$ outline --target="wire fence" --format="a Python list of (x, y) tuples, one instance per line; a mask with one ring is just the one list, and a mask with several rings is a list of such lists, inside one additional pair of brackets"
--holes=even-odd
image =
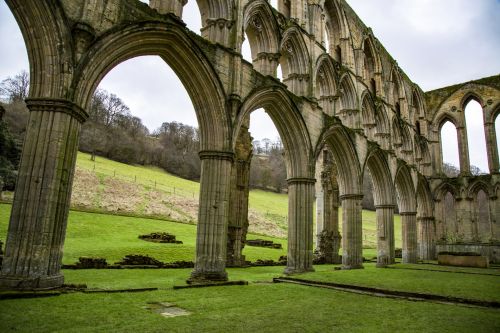
[(139, 176), (135, 174), (129, 173), (121, 173), (114, 169), (110, 169), (98, 166), (94, 163), (93, 167), (93, 171), (97, 174), (101, 174), (107, 176), (120, 179), (139, 184), (164, 192), (170, 195), (178, 196), (186, 198), (197, 198), (199, 191), (191, 191), (169, 184), (165, 184), (155, 179), (150, 179), (143, 176)]

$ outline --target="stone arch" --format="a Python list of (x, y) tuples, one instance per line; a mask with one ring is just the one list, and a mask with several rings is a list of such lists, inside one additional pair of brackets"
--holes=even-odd
[(236, 125), (233, 132), (233, 138), (232, 147), (236, 144), (237, 135), (245, 119), (253, 111), (259, 108), (264, 108), (274, 123), (279, 133), (286, 151), (285, 158), (287, 170), (287, 177), (291, 179), (296, 178), (312, 178), (314, 174), (311, 159), (312, 144), (311, 144), (307, 128), (300, 112), (286, 91), (282, 87), (274, 86), (261, 88), (255, 91), (245, 99), (237, 119)]
[(310, 59), (308, 50), (302, 35), (297, 27), (293, 26), (284, 32), (280, 48), (281, 54), (280, 63), (282, 67), (283, 77), (283, 81), (293, 93), (300, 96), (307, 95), (310, 78)]
[(246, 98), (239, 112), (233, 135), (233, 146), (236, 145), (236, 139), (242, 125), (252, 111), (261, 108), (265, 109), (274, 123), (279, 133), (285, 148), (285, 157), (288, 180), (288, 248), (286, 274), (312, 271), (313, 235), (313, 211), (315, 178), (314, 177), (314, 162), (312, 158), (312, 147), (308, 130), (300, 112), (287, 92), (280, 86), (259, 88)]
[(408, 120), (408, 114), (405, 101), (406, 99), (406, 95), (402, 79), (400, 74), (399, 69), (395, 64), (391, 71), (390, 80), (389, 78), (390, 84), (389, 100), (398, 116), (400, 115), (403, 119)]
[(361, 99), (362, 101), (361, 105), (362, 121), (363, 128), (366, 135), (370, 140), (375, 140), (375, 133), (377, 125), (376, 112), (375, 106), (369, 92), (365, 91), (363, 94)]
[(243, 29), (249, 40), (254, 68), (258, 71), (265, 75), (270, 75), (276, 78), (276, 70), (279, 63), (279, 28), (269, 3), (264, 0), (257, 0), (249, 3), (245, 6), (244, 13), (244, 18)]
[(357, 155), (355, 146), (352, 139), (342, 125), (338, 124), (331, 125), (323, 134), (320, 142), (324, 142), (329, 147), (338, 170), (338, 178), (340, 195), (351, 194), (362, 194), (361, 179), (361, 166)]
[(153, 23), (146, 23), (139, 25), (131, 25), (119, 32), (107, 34), (95, 42), (89, 52), (87, 57), (77, 69), (77, 77), (81, 78), (73, 84), (76, 102), (85, 108), (89, 105), (92, 94), (100, 81), (113, 67), (126, 60), (143, 55), (158, 55), (169, 65), (178, 76), (191, 98), (197, 117), (200, 130), (200, 150), (212, 150), (225, 151), (230, 149), (230, 131), (229, 118), (225, 111), (225, 94), (217, 76), (208, 61), (202, 56), (202, 52), (180, 27)]
[(315, 82), (315, 94), (318, 99), (321, 106), (323, 110), (323, 112), (331, 116), (335, 115), (335, 108), (334, 103), (338, 89), (337, 88), (336, 73), (334, 64), (331, 58), (327, 55), (323, 55), (318, 58), (316, 69)]
[(417, 221), (416, 217), (417, 213), (416, 200), (416, 194), (410, 170), (406, 164), (401, 163), (396, 173), (395, 181), (395, 185), (397, 193), (397, 198), (399, 210), (401, 217), (403, 246), (402, 253), (403, 263), (416, 263), (418, 255), (417, 230)]
[[(361, 203), (362, 197), (361, 174), (361, 167), (352, 138), (341, 124), (337, 123), (331, 125), (323, 134), (320, 142), (324, 142), (328, 147), (332, 153), (333, 159), (337, 165), (339, 190), (342, 203), (342, 246), (343, 252), (342, 259), (343, 269), (349, 269), (362, 268), (362, 208)], [(322, 151), (317, 149), (317, 154)]]
[(339, 96), (337, 112), (338, 115), (341, 119), (344, 124), (349, 127), (359, 129), (361, 124), (359, 112), (357, 95), (356, 90), (351, 77), (349, 74), (345, 74), (340, 78), (339, 91)]
[(233, 1), (229, 0), (196, 0), (199, 8), (202, 21), (202, 25), (201, 32), (203, 37), (216, 43), (219, 43), (225, 46), (230, 46), (230, 39), (231, 35), (230, 32), (234, 25), (233, 16)]
[(341, 64), (347, 64), (352, 56), (352, 55), (349, 49), (352, 49), (349, 44), (350, 34), (349, 27), (342, 8), (336, 0), (332, 1), (326, 1), (324, 6), (325, 18), (325, 25), (330, 48), (329, 52), (336, 61)]
[(387, 157), (383, 151), (377, 148), (371, 151), (367, 158), (364, 171), (368, 168), (372, 177), (374, 193), (374, 198), (376, 213), (377, 243), (377, 267), (382, 267), (394, 263), (395, 251), (394, 218), (394, 188), (391, 177), (389, 165)]
[(382, 67), (379, 55), (375, 46), (373, 35), (369, 34), (363, 40), (362, 48), (363, 52), (362, 74), (363, 80), (365, 84), (373, 95), (379, 95), (381, 86), (381, 79)]
[(395, 181), (395, 185), (398, 193), (398, 203), (400, 213), (409, 212), (416, 212), (416, 205), (415, 190), (412, 179), (410, 171), (406, 164), (401, 163), (396, 173)]
[(463, 96), (460, 103), (461, 110), (465, 111), (465, 109), (467, 105), (471, 100), (476, 100), (474, 101), (478, 102), (481, 106), (482, 109), (484, 105), (483, 97), (482, 99), (481, 96), (474, 91), (467, 91)]
[(394, 205), (394, 189), (390, 172), (389, 164), (387, 158), (387, 157), (383, 151), (379, 149), (373, 149), (368, 156), (365, 164), (364, 171), (368, 168), (372, 176), (374, 185), (374, 197), (375, 205)]
[(411, 120), (413, 126), (415, 126), (415, 130), (418, 135), (424, 135), (425, 132), (423, 128), (424, 123), (422, 125), (421, 120), (425, 121), (425, 112), (423, 100), (421, 92), (417, 87), (414, 86), (412, 96), (412, 110), (413, 116), (410, 117), (410, 122)]
[[(434, 190), (433, 195), (435, 203), (436, 221), (436, 238), (442, 240), (447, 240), (455, 237), (457, 226), (456, 216), (457, 206), (456, 201), (459, 196), (459, 189), (451, 183), (447, 181), (442, 183)], [(447, 196), (451, 195), (453, 207), (447, 207)], [(446, 211), (452, 209), (452, 212)]]

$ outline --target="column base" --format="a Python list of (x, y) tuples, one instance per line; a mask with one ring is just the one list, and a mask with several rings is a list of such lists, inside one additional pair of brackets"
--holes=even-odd
[(0, 276), (0, 290), (40, 290), (53, 289), (58, 288), (63, 286), (64, 280), (64, 276), (61, 274), (57, 275), (34, 278), (30, 278), (10, 276)]
[(193, 271), (190, 278), (185, 281), (189, 284), (201, 284), (209, 282), (219, 282), (228, 281), (228, 277), (227, 272), (223, 271), (224, 272), (201, 272)]
[(361, 269), (365, 269), (364, 268), (362, 264), (357, 264), (355, 265), (345, 265), (341, 266), (341, 269), (344, 270)]
[(313, 272), (315, 271), (313, 267), (307, 268), (302, 268), (286, 267), (284, 271), (284, 274), (287, 275), (291, 275), (303, 273), (309, 272)]

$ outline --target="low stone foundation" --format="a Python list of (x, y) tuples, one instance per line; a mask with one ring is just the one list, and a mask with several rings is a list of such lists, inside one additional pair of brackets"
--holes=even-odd
[(273, 241), (264, 240), (260, 239), (256, 239), (254, 240), (246, 240), (246, 245), (250, 246), (263, 247), (277, 249), (282, 249), (282, 245), (278, 243), (273, 243)]
[(500, 244), (436, 244), (436, 253), (446, 252), (453, 253), (459, 253), (470, 252), (477, 253), (488, 258), (490, 264), (500, 264)]

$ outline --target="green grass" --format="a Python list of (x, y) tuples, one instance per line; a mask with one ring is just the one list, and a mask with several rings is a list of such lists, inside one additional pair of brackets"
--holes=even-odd
[[(462, 274), (451, 271), (449, 272), (436, 272), (418, 270), (398, 269), (399, 264), (393, 265), (394, 268), (381, 269), (375, 267), (375, 264), (369, 263), (364, 263), (364, 269), (356, 270), (343, 270), (326, 273), (323, 268), (319, 269), (315, 272), (307, 273), (300, 276), (302, 278), (318, 281), (342, 283), (362, 286), (375, 287), (385, 289), (403, 291), (410, 291), (468, 298), (490, 301), (495, 301), (500, 302), (500, 276), (495, 276), (466, 274)], [(493, 273), (498, 272), (498, 269), (483, 269), (482, 273)], [(418, 265), (404, 265), (405, 268), (413, 267), (418, 268), (422, 266)]]
[[(170, 174), (159, 168), (129, 165), (117, 162), (97, 156), (95, 162), (90, 161), (90, 155), (85, 153), (79, 152), (77, 158), (77, 166), (83, 169), (94, 172), (101, 178), (115, 176), (124, 180), (137, 183), (149, 187), (154, 187), (156, 182), (156, 188), (169, 193), (173, 193), (175, 187), (176, 195), (189, 197), (193, 196), (197, 198), (199, 194), (199, 183), (183, 179)], [(259, 190), (251, 190), (249, 197), (249, 207), (259, 212), (267, 219), (273, 221), (279, 229), (287, 230), (288, 198), (286, 194), (281, 194)], [(370, 258), (376, 255), (376, 212), (365, 210), (363, 212), (363, 247), (365, 248), (364, 255)], [(395, 215), (394, 221), (395, 227), (395, 246), (401, 249), (402, 243), (400, 215)], [(339, 208), (339, 223), (341, 228), (341, 210)], [(137, 215), (141, 214), (140, 210)]]
[[(77, 261), (80, 256), (102, 257), (106, 258), (109, 264), (119, 261), (127, 254), (139, 254), (148, 255), (164, 262), (171, 262), (180, 260), (193, 261), (195, 252), (196, 226), (192, 225), (159, 220), (92, 213), (70, 211), (67, 229), (63, 260), (63, 264), (71, 264)], [(286, 240), (258, 235), (249, 234), (248, 239), (262, 238), (282, 244), (283, 249), (271, 249), (247, 246), (244, 250), (247, 260), (268, 259), (278, 260), (281, 255), (286, 255), (287, 247)], [(158, 231), (173, 233), (184, 244), (167, 244), (153, 243), (138, 239), (139, 235)], [(5, 239), (11, 206), (7, 204), (0, 204), (0, 239)]]
[[(0, 332), (181, 332), (440, 332), (496, 332), (500, 331), (499, 311), (423, 302), (415, 302), (374, 297), (318, 288), (287, 284), (253, 283), (247, 286), (239, 286), (176, 290), (171, 289), (172, 285), (182, 282), (191, 270), (103, 270), (65, 271), (66, 278), (69, 283), (88, 283), (90, 287), (108, 288), (158, 286), (164, 289), (151, 292), (115, 294), (90, 294), (74, 293), (49, 298), (6, 300), (0, 301)], [(282, 268), (275, 267), (244, 269), (230, 269), (228, 273), (236, 278), (243, 277), (250, 281), (262, 281), (279, 274)], [(171, 302), (193, 314), (187, 316), (172, 318), (165, 318), (146, 309), (148, 302)], [(337, 274), (328, 271), (332, 266), (322, 266), (325, 270), (324, 274)]]

